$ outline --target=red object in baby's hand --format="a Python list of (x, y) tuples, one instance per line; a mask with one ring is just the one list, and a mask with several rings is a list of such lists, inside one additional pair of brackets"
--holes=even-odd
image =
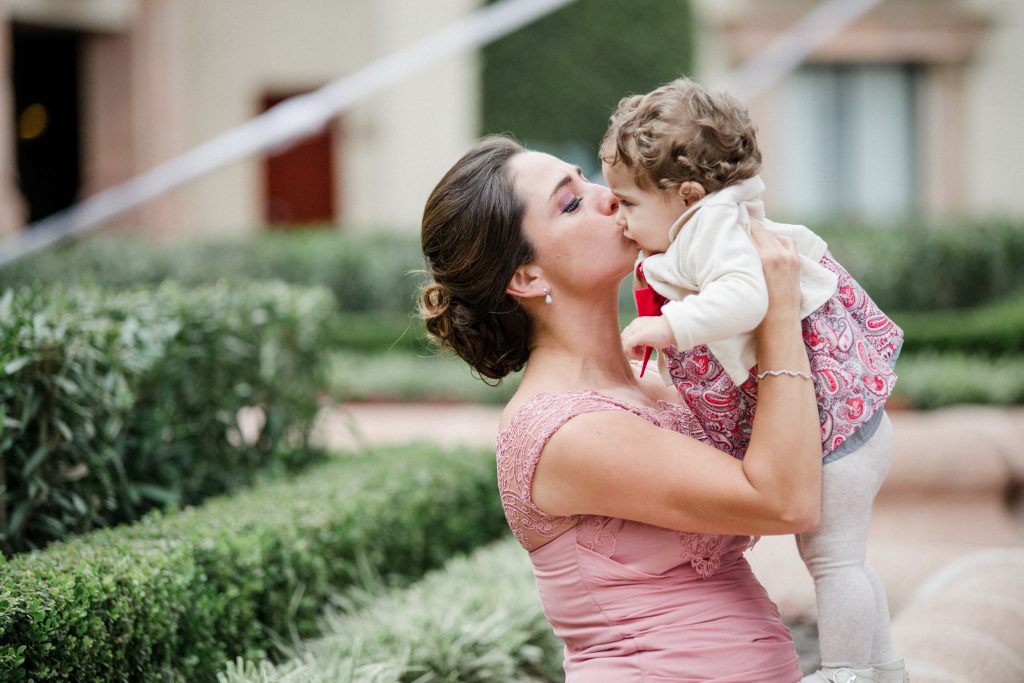
[[(661, 315), (661, 309), (669, 300), (655, 291), (652, 287), (646, 284), (641, 263), (637, 265), (636, 272), (638, 280), (642, 286), (634, 290), (634, 296), (639, 316), (644, 317)], [(653, 349), (649, 346), (645, 348), (641, 369), (640, 378), (643, 376)]]

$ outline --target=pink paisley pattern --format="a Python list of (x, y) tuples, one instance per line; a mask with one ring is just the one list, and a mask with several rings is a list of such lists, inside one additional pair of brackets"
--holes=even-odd
[(708, 578), (719, 569), (722, 553), (752, 547), (756, 538), (680, 532), (597, 515), (552, 516), (542, 511), (532, 501), (532, 478), (544, 447), (553, 434), (571, 418), (584, 413), (600, 411), (629, 411), (661, 427), (711, 443), (693, 412), (685, 406), (659, 401), (658, 408), (640, 408), (593, 391), (578, 391), (556, 394), (540, 394), (522, 406), (498, 437), (497, 448), (498, 487), (507, 522), (513, 534), (529, 552), (545, 544), (545, 539), (552, 539), (575, 527), (576, 544), (606, 557), (612, 558), (619, 546), (617, 533), (632, 533), (630, 529), (640, 526), (663, 533), (668, 541), (678, 543), (678, 562), (691, 563), (700, 578)]
[[(819, 263), (839, 276), (838, 290), (829, 301), (803, 321), (803, 337), (807, 348), (819, 407), (823, 455), (831, 453), (883, 407), (897, 380), (892, 367), (903, 342), (903, 331), (880, 310), (863, 289), (845, 269), (826, 253)], [(673, 348), (664, 350), (666, 365), (674, 384), (715, 446), (737, 458), (743, 457), (749, 444), (752, 423), (756, 412), (757, 392), (756, 365), (743, 385), (736, 387), (705, 345), (682, 353)]]

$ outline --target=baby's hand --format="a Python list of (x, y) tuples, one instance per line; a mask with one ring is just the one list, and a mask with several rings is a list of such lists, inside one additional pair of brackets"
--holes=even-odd
[(648, 316), (638, 318), (629, 323), (621, 334), (623, 350), (627, 357), (635, 359), (642, 359), (644, 354), (644, 348), (648, 346), (660, 349), (673, 345), (675, 340), (670, 326), (667, 320), (661, 316)]

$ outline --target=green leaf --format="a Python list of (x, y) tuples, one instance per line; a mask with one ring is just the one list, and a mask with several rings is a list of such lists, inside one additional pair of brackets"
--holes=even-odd
[(10, 361), (4, 365), (4, 372), (8, 375), (12, 375), (16, 373), (24, 367), (35, 360), (36, 360), (36, 356), (22, 356)]
[(40, 444), (23, 466), (22, 471), (22, 477), (26, 479), (31, 478), (35, 471), (49, 455), (50, 451), (46, 444)]
[(169, 489), (155, 485), (145, 484), (137, 484), (134, 488), (138, 490), (142, 497), (157, 503), (167, 505), (181, 503), (180, 495)]
[(71, 429), (64, 420), (54, 417), (53, 420), (54, 425), (64, 438), (66, 441), (71, 442), (74, 440), (73, 434)]
[(60, 375), (58, 375), (53, 377), (54, 382), (67, 394), (73, 396), (81, 393), (80, 387), (67, 377)]
[(14, 536), (18, 531), (29, 509), (30, 505), (29, 501), (20, 501), (13, 509), (9, 518), (7, 527), (8, 533), (8, 537)]

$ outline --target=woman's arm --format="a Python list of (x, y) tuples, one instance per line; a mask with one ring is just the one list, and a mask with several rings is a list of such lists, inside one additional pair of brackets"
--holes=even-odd
[[(793, 376), (769, 376), (760, 382), (757, 416), (746, 458), (741, 462), (699, 441), (653, 425), (638, 416), (623, 412), (598, 412), (576, 416), (559, 429), (547, 444), (533, 477), (534, 503), (550, 515), (595, 514), (630, 519), (668, 528), (703, 533), (755, 534), (793, 533), (816, 527), (820, 502), (821, 451), (819, 423), (812, 382)], [(784, 369), (809, 373), (809, 365), (801, 334), (799, 314), (799, 260), (793, 244), (756, 229), (753, 236), (762, 257), (769, 294), (769, 312), (758, 329), (760, 370)]]

